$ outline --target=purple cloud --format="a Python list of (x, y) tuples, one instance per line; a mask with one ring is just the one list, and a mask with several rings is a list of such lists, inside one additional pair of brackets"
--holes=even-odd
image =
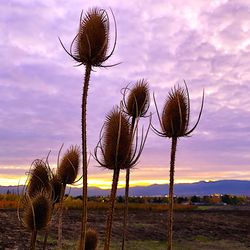
[[(249, 4), (245, 1), (191, 1), (188, 5), (183, 1), (156, 2), (151, 0), (138, 2), (93, 1), (90, 5), (77, 0), (73, 4), (68, 1), (55, 2), (48, 0), (42, 2), (13, 0), (6, 3), (0, 3), (1, 14), (0, 19), (0, 52), (1, 56), (0, 83), (0, 175), (21, 175), (21, 169), (28, 169), (31, 162), (36, 158), (45, 157), (51, 149), (51, 162), (55, 164), (58, 150), (63, 142), (67, 148), (71, 144), (81, 144), (80, 111), (84, 67), (72, 67), (76, 64), (63, 50), (58, 41), (59, 36), (68, 48), (77, 31), (80, 12), (95, 6), (112, 9), (115, 14), (118, 27), (118, 41), (114, 55), (107, 64), (122, 62), (121, 65), (108, 69), (96, 69), (91, 78), (88, 105), (88, 146), (91, 153), (98, 140), (98, 135), (106, 114), (115, 105), (121, 100), (120, 89), (128, 84), (145, 77), (156, 96), (160, 111), (169, 90), (174, 84), (183, 84), (183, 78), (187, 81), (190, 91), (193, 124), (198, 114), (203, 87), (206, 92), (204, 111), (199, 125), (192, 138), (179, 140), (176, 178), (180, 180), (218, 179), (231, 178), (249, 179), (250, 169), (250, 124), (250, 101), (249, 97), (250, 85), (250, 38)], [(140, 163), (133, 172), (138, 180), (154, 180), (167, 179), (169, 156), (169, 139), (158, 138), (151, 130)], [(107, 172), (95, 167), (96, 163), (92, 159), (89, 170), (92, 178), (103, 176)], [(113, 22), (111, 17), (111, 43), (113, 40)], [(156, 117), (153, 117), (154, 124), (158, 124)], [(149, 169), (155, 169), (154, 177)], [(151, 111), (156, 112), (152, 102)]]

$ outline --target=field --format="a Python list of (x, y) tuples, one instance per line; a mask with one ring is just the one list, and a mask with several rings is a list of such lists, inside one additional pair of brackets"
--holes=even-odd
[[(175, 213), (174, 236), (174, 250), (198, 250), (196, 249), (208, 250), (225, 249), (230, 250), (235, 249), (239, 250), (250, 249), (250, 208), (232, 207), (228, 207), (209, 209), (205, 207), (203, 210), (199, 208), (186, 210), (178, 209)], [(154, 210), (150, 209), (132, 209), (129, 213), (129, 241), (127, 247), (128, 250), (139, 249), (156, 249), (154, 250), (166, 249), (166, 229), (167, 211), (158, 209)], [(18, 221), (17, 217), (17, 213), (15, 209), (0, 209), (0, 249), (10, 250), (21, 249), (28, 249), (30, 233), (24, 230)], [(80, 222), (81, 211), (78, 209), (66, 209), (64, 212), (63, 232), (64, 244), (64, 249), (75, 249), (75, 243), (78, 238), (80, 230)], [(100, 242), (98, 249), (102, 249), (106, 218), (106, 209), (95, 208), (89, 210), (89, 225), (98, 230)], [(112, 243), (112, 249), (121, 249), (120, 245), (122, 228), (121, 222), (122, 214), (122, 210), (118, 208), (115, 212)], [(48, 249), (56, 249), (56, 222), (52, 220), (52, 231), (49, 240), (49, 245)], [(41, 245), (43, 232), (38, 235), (38, 242), (37, 249), (41, 249)]]

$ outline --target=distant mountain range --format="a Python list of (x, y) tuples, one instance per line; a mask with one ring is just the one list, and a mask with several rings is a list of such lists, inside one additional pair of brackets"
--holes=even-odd
[[(175, 195), (180, 196), (190, 196), (197, 195), (201, 196), (214, 194), (216, 193), (221, 194), (242, 195), (246, 196), (250, 196), (250, 181), (232, 180), (222, 180), (220, 181), (211, 181), (207, 182), (203, 181), (193, 183), (181, 184), (175, 184), (174, 189)], [(155, 184), (148, 186), (139, 186), (130, 188), (130, 196), (165, 196), (168, 192), (168, 184), (163, 184), (161, 185)], [(105, 190), (95, 187), (89, 187), (88, 192), (88, 196), (109, 196), (110, 190), (105, 189)], [(0, 186), (0, 193), (3, 194), (7, 193), (8, 189), (12, 193), (22, 192), (23, 186)], [(72, 196), (77, 196), (82, 194), (82, 188), (72, 188), (65, 191)], [(117, 196), (124, 196), (124, 187), (117, 190)]]

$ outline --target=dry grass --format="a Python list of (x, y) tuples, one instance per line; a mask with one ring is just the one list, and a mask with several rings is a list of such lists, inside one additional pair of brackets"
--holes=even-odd
[[(168, 205), (166, 204), (138, 203), (129, 203), (129, 209), (132, 210), (156, 211), (164, 211), (168, 210)], [(4, 195), (0, 195), (0, 209), (17, 209), (18, 206), (18, 202), (20, 197), (17, 195), (10, 194), (6, 194)], [(67, 197), (64, 201), (64, 207), (67, 209), (82, 209), (82, 200), (78, 199), (75, 199), (71, 197)], [(101, 210), (107, 210), (109, 205), (108, 202), (94, 201), (89, 201), (88, 204), (88, 209), (92, 210), (96, 210), (100, 209)], [(174, 207), (175, 210), (193, 210), (198, 208), (197, 206), (191, 205), (186, 205), (176, 204)], [(119, 210), (124, 208), (124, 203), (116, 203), (115, 208)]]
[[(168, 205), (166, 204), (156, 204), (148, 203), (144, 204), (140, 203), (129, 203), (129, 209), (132, 210), (156, 211), (164, 211), (168, 210)], [(76, 199), (68, 198), (64, 201), (64, 206), (68, 209), (82, 209), (82, 203), (80, 199)], [(109, 205), (109, 203), (108, 202), (90, 201), (88, 203), (88, 209), (98, 210), (99, 209), (108, 209)], [(176, 204), (174, 207), (175, 210), (192, 210), (197, 209), (197, 206), (191, 205), (186, 205)], [(121, 210), (119, 209), (124, 209), (124, 203), (116, 203), (115, 208), (116, 209)]]

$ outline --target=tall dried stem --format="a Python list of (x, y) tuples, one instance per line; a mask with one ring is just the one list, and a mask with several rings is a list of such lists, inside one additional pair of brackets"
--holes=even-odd
[(189, 130), (190, 112), (190, 103), (189, 92), (185, 81), (184, 80), (185, 88), (179, 86), (174, 88), (169, 92), (168, 97), (165, 102), (161, 118), (156, 103), (155, 96), (154, 101), (156, 109), (156, 113), (158, 117), (161, 129), (161, 131), (157, 130), (153, 125), (152, 127), (155, 133), (159, 136), (172, 139), (171, 155), (170, 166), (170, 172), (169, 195), (169, 205), (168, 228), (168, 250), (172, 250), (173, 226), (173, 198), (174, 178), (175, 156), (176, 155), (177, 139), (181, 137), (186, 137), (190, 135), (194, 131), (198, 124), (200, 120), (203, 108), (204, 100), (204, 90), (203, 92), (202, 101), (200, 110), (198, 118), (194, 126)]
[(30, 250), (35, 250), (36, 242), (37, 234), (37, 230), (33, 230), (31, 236), (30, 246)]
[[(47, 249), (47, 245), (48, 237), (51, 225), (51, 221), (50, 220), (46, 228), (44, 238), (43, 246), (43, 250), (46, 250)], [(51, 214), (53, 214), (54, 208), (54, 203), (52, 206)]]
[(175, 159), (177, 144), (177, 138), (173, 136), (172, 141), (171, 151), (170, 170), (170, 174), (169, 193), (169, 209), (168, 214), (169, 212), (168, 219), (168, 250), (172, 250), (172, 246), (173, 230), (173, 215), (174, 199), (173, 195), (174, 181), (174, 175)]
[(114, 212), (114, 208), (116, 197), (117, 188), (119, 177), (119, 175), (120, 169), (118, 168), (114, 170), (113, 177), (111, 193), (110, 200), (109, 214), (108, 215), (106, 228), (105, 237), (105, 243), (104, 250), (109, 250), (110, 246), (111, 237), (112, 229), (113, 216)]
[(83, 87), (82, 104), (82, 158), (83, 166), (82, 164), (83, 171), (83, 194), (82, 192), (83, 198), (83, 210), (82, 217), (81, 232), (81, 236), (80, 240), (79, 249), (85, 249), (86, 234), (87, 216), (87, 164), (87, 135), (86, 130), (87, 132), (86, 123), (87, 103), (87, 99), (89, 83), (90, 79), (91, 67), (91, 65), (86, 65), (85, 76)]
[(63, 183), (62, 185), (60, 197), (59, 207), (58, 216), (58, 236), (57, 249), (60, 250), (62, 249), (62, 225), (63, 209), (63, 202), (65, 190), (66, 187)]
[[(125, 205), (124, 209), (123, 224), (123, 233), (122, 246), (122, 250), (126, 249), (125, 248), (125, 243), (127, 239), (127, 233), (128, 215), (128, 203), (129, 191), (130, 173), (130, 168), (126, 169), (126, 178), (125, 195)], [(134, 117), (132, 117), (131, 132), (132, 136), (133, 134), (135, 123), (136, 118)]]

